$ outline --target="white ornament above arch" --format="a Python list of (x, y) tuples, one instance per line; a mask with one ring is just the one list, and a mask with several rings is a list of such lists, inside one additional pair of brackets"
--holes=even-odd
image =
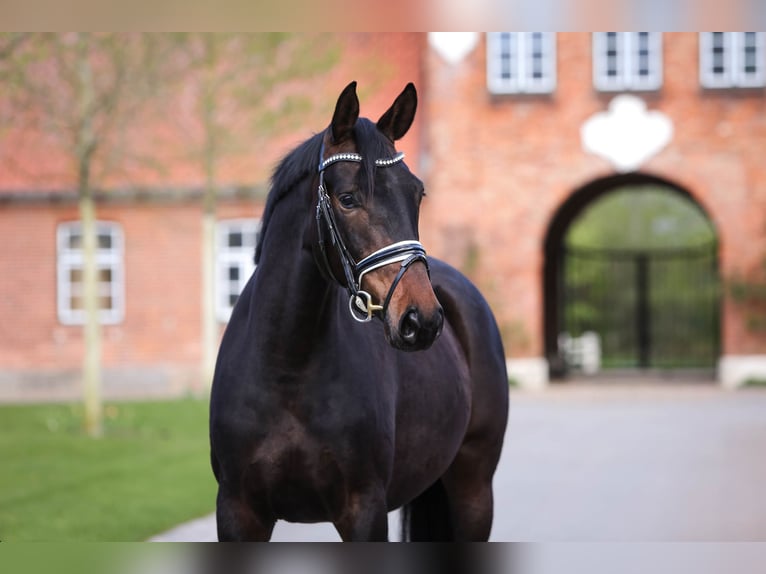
[(475, 32), (430, 32), (428, 36), (429, 45), (446, 61), (452, 65), (456, 64), (463, 60), (470, 52), (474, 50), (479, 41), (479, 33)]
[(608, 111), (596, 113), (583, 123), (581, 130), (581, 141), (584, 150), (607, 160), (619, 172), (635, 171), (669, 144), (673, 136), (673, 123), (669, 117), (658, 111), (648, 111), (644, 101), (634, 96), (625, 94), (616, 97), (610, 102)]

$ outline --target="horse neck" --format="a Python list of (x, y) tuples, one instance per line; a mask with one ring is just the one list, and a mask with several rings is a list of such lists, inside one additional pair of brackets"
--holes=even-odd
[(291, 367), (299, 367), (303, 361), (308, 359), (323, 335), (328, 306), (333, 299), (330, 294), (335, 287), (323, 278), (310, 252), (306, 247), (306, 225), (310, 220), (311, 203), (295, 191), (292, 197), (282, 199), (271, 215), (263, 250), (258, 263), (258, 275), (252, 294), (251, 318), (255, 336), (259, 342), (257, 348), (266, 352), (270, 361), (282, 360)]

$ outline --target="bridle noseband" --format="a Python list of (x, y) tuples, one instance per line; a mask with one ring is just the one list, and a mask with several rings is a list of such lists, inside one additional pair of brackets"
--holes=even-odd
[[(400, 241), (378, 250), (356, 262), (348, 250), (339, 232), (328, 194), (324, 184), (324, 171), (332, 164), (342, 161), (361, 163), (363, 159), (358, 153), (339, 153), (322, 160), (324, 149), (323, 145), (318, 168), (319, 178), (318, 197), (316, 211), (319, 249), (322, 259), (323, 274), (336, 280), (327, 257), (322, 222), (326, 225), (332, 243), (335, 247), (341, 263), (350, 295), (349, 310), (353, 318), (359, 322), (369, 322), (377, 312), (384, 316), (394, 292), (408, 268), (417, 261), (423, 261), (430, 276), (430, 271), (425, 250), (420, 242), (415, 240)], [(373, 304), (371, 295), (360, 288), (364, 274), (394, 263), (400, 263), (399, 271), (391, 285), (382, 305)], [(403, 160), (405, 153), (399, 152), (393, 158), (375, 160), (375, 167), (389, 167)]]

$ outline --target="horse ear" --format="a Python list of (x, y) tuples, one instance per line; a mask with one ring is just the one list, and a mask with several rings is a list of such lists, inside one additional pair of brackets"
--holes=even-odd
[(414, 119), (417, 106), (417, 95), (415, 87), (413, 83), (408, 83), (402, 92), (396, 99), (392, 105), (381, 117), (377, 123), (378, 129), (388, 137), (392, 142), (402, 138), (408, 131)]
[(357, 81), (353, 81), (345, 88), (338, 98), (331, 125), (333, 143), (337, 144), (347, 139), (350, 135), (359, 116), (359, 101), (356, 92)]

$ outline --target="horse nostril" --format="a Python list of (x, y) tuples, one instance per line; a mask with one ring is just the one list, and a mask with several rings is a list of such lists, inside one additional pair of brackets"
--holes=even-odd
[(414, 309), (410, 309), (403, 317), (400, 324), (400, 334), (403, 340), (409, 344), (413, 344), (416, 342), (420, 328), (419, 313)]
[(439, 307), (437, 313), (435, 320), (435, 334), (436, 332), (435, 338), (438, 338), (441, 334), (443, 328), (444, 322), (444, 312), (442, 307)]

